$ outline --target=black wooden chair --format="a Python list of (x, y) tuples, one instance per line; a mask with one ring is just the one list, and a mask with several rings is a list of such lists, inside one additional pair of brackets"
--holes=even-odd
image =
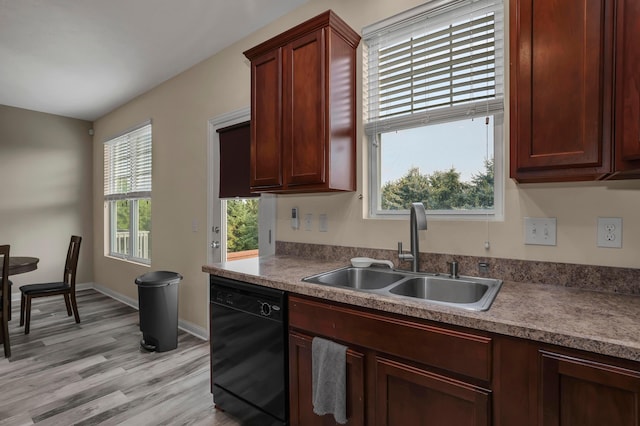
[(81, 236), (72, 236), (69, 246), (66, 259), (62, 281), (56, 282), (33, 284), (25, 285), (20, 287), (21, 295), (21, 302), (20, 325), (25, 325), (25, 334), (29, 334), (30, 328), (31, 302), (33, 298), (47, 297), (58, 295), (63, 295), (67, 310), (68, 316), (74, 315), (76, 323), (80, 323), (80, 319), (77, 306), (76, 297), (76, 274), (81, 240)]
[(0, 278), (0, 340), (4, 346), (4, 353), (6, 358), (11, 357), (10, 342), (8, 324), (11, 305), (10, 286), (11, 284), (8, 278), (9, 272), (9, 259), (10, 245), (0, 245), (0, 259), (2, 266), (2, 274)]

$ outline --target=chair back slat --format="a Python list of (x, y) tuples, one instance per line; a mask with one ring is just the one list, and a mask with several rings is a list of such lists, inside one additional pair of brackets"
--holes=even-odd
[(2, 315), (8, 315), (8, 310), (10, 309), (9, 286), (9, 282), (8, 277), (9, 273), (10, 245), (0, 245), (0, 255), (2, 262), (2, 273), (0, 277), (0, 294), (2, 302), (0, 309), (2, 311)]
[(63, 278), (63, 281), (71, 286), (69, 287), (75, 288), (77, 268), (80, 246), (82, 238), (79, 236), (72, 236), (70, 242), (65, 263)]

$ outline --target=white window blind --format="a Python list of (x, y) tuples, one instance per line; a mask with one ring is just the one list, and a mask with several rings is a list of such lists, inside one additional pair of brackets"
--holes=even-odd
[(363, 30), (366, 49), (365, 85), (368, 108), (365, 126), (370, 134), (385, 128), (404, 127), (412, 121), (419, 125), (485, 115), (503, 110), (503, 35), (504, 16), (502, 0), (459, 0), (455, 1), (432, 1), (417, 8), (368, 27)]
[(142, 198), (147, 198), (151, 197), (152, 181), (152, 143), (151, 124), (147, 122), (139, 127), (104, 143), (104, 193), (106, 201)]

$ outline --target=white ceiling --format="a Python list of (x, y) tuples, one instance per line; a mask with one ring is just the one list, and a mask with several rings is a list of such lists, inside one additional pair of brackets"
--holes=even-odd
[(308, 0), (0, 0), (0, 104), (92, 121), (207, 58), (302, 4)]

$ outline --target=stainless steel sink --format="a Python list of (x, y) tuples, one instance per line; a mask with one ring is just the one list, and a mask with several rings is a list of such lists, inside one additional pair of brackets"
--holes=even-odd
[(305, 282), (350, 288), (356, 290), (372, 292), (394, 298), (420, 301), (478, 311), (488, 310), (502, 285), (502, 280), (463, 276), (455, 278), (444, 275), (386, 269), (375, 267), (363, 268), (347, 267), (304, 278)]
[(405, 281), (389, 290), (391, 293), (404, 296), (454, 303), (474, 303), (481, 299), (488, 289), (487, 285), (482, 284), (460, 279), (445, 279), (437, 277), (425, 277), (423, 278), (412, 278)]
[(381, 289), (406, 277), (402, 274), (396, 273), (390, 270), (386, 270), (371, 268), (348, 267), (308, 277), (303, 279), (303, 281), (321, 284), (336, 286), (347, 287), (355, 289), (366, 290)]

